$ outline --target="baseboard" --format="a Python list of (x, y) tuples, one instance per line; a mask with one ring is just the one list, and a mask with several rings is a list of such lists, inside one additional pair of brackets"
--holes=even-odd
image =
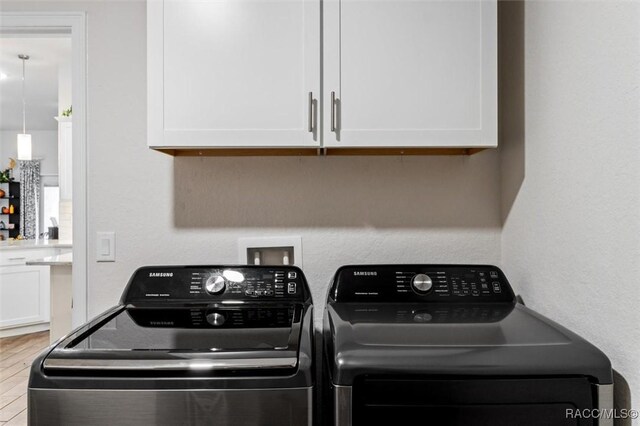
[(44, 331), (49, 330), (50, 326), (49, 322), (44, 323), (34, 324), (24, 326), (16, 327), (9, 328), (0, 330), (0, 338), (10, 337)]

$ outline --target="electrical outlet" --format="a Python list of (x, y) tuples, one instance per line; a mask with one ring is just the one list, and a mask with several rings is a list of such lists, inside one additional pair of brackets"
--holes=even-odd
[(287, 264), (302, 267), (302, 244), (301, 237), (293, 236), (288, 237), (268, 237), (242, 238), (238, 240), (238, 257), (239, 263), (244, 264), (279, 265), (283, 265)]

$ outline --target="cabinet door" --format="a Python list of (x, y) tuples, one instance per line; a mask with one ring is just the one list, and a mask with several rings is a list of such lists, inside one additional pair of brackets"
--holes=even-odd
[(50, 281), (49, 266), (9, 266), (0, 268), (0, 328), (7, 328), (49, 321), (50, 309), (49, 299), (50, 295)]
[[(495, 147), (497, 143), (497, 5), (495, 0), (325, 0), (324, 5), (324, 51), (325, 147)], [(331, 92), (336, 93), (333, 103)]]
[(310, 126), (318, 121), (317, 101), (310, 101), (310, 92), (314, 100), (319, 98), (320, 76), (320, 0), (150, 0), (148, 6), (148, 145), (152, 147), (228, 147), (319, 147), (319, 133), (316, 126), (310, 132)]

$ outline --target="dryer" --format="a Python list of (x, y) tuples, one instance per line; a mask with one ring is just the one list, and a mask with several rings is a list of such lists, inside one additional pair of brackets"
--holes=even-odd
[(135, 272), (124, 292), (121, 302), (54, 344), (33, 362), (28, 386), (28, 416), (30, 425), (198, 425), (211, 424), (228, 426), (253, 425), (310, 425), (312, 417), (312, 396), (314, 380), (312, 342), (313, 331), (311, 295), (301, 269), (288, 266), (215, 266), (178, 266), (144, 267)]
[[(596, 425), (598, 420), (576, 418), (576, 410), (611, 409), (613, 405), (612, 369), (609, 360), (599, 349), (569, 330), (517, 302), (512, 289), (503, 272), (495, 266), (463, 265), (357, 265), (341, 267), (336, 273), (329, 290), (323, 326), (325, 378), (325, 395), (331, 406), (330, 425), (400, 424), (409, 419), (423, 425)], [(598, 424), (611, 424), (611, 420), (605, 419)]]

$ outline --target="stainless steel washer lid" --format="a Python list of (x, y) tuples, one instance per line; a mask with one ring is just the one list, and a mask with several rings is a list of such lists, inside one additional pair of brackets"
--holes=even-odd
[(104, 390), (134, 389), (143, 390), (279, 389), (311, 387), (314, 382), (313, 357), (313, 310), (309, 288), (302, 270), (293, 266), (217, 265), (142, 267), (135, 271), (123, 293), (120, 304), (100, 315), (54, 344), (34, 360), (29, 377), (29, 389)]
[(233, 307), (221, 305), (204, 306), (120, 307), (107, 314), (100, 323), (81, 333), (72, 334), (53, 350), (43, 362), (44, 371), (64, 370), (77, 372), (86, 370), (140, 372), (151, 371), (182, 371), (192, 373), (223, 370), (291, 369), (297, 367), (303, 305), (298, 304), (271, 304), (267, 306), (262, 305)]

